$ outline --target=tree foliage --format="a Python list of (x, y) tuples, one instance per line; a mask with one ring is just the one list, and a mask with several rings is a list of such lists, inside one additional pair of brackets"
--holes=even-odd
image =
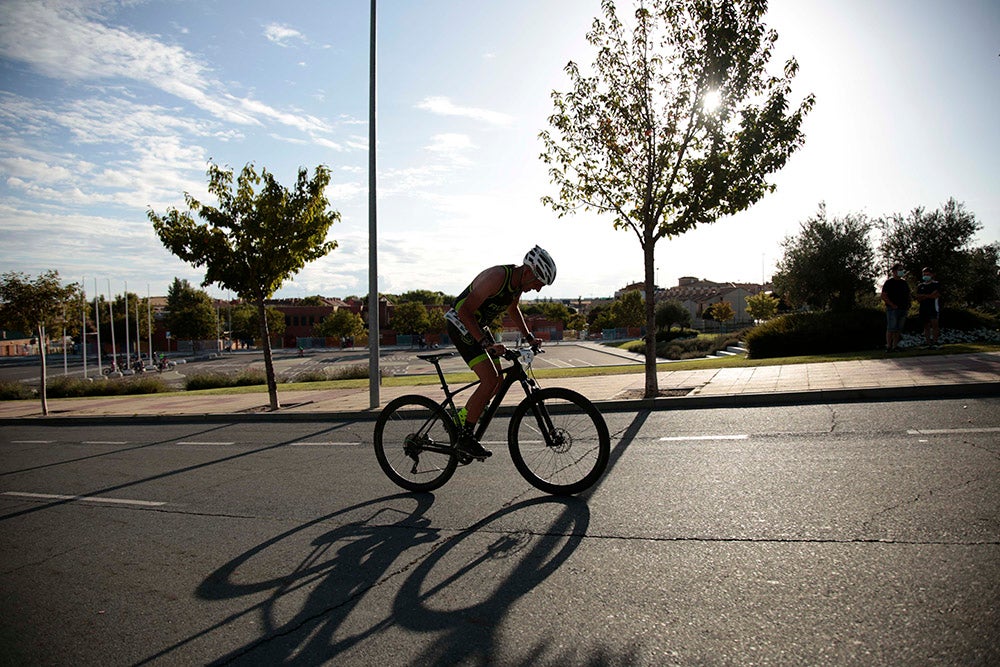
[(638, 290), (628, 290), (612, 303), (611, 308), (611, 313), (614, 324), (618, 327), (629, 327), (633, 328), (642, 327), (645, 322), (644, 314), (645, 310), (644, 302), (642, 293)]
[[(650, 333), (654, 327), (654, 246), (658, 240), (677, 236), (696, 226), (744, 210), (775, 188), (765, 178), (781, 168), (804, 140), (800, 127), (814, 100), (811, 94), (790, 110), (791, 83), (799, 67), (794, 59), (788, 60), (779, 76), (766, 73), (778, 34), (763, 23), (767, 1), (647, 0), (636, 10), (630, 34), (618, 18), (614, 0), (602, 0), (603, 17), (596, 18), (586, 38), (598, 52), (590, 74), (571, 61), (565, 68), (571, 84), (570, 93), (553, 92), (554, 111), (549, 120), (551, 131), (542, 131), (543, 158), (559, 193), (542, 200), (561, 216), (582, 208), (611, 214), (615, 228), (634, 232), (643, 251), (646, 301), (645, 322)], [(646, 396), (657, 395), (655, 339), (649, 335), (646, 346)]]
[(414, 301), (397, 304), (394, 309), (389, 325), (398, 333), (409, 334), (420, 334), (427, 333), (429, 325), (428, 311), (423, 303)]
[(319, 335), (342, 338), (360, 336), (364, 331), (364, 322), (359, 315), (346, 308), (339, 308), (332, 313), (324, 318), (322, 322), (315, 326), (315, 330)]
[(905, 216), (897, 213), (878, 220), (881, 237), (879, 252), (886, 269), (896, 262), (902, 263), (912, 276), (919, 276), (923, 267), (931, 267), (939, 279), (947, 286), (948, 300), (957, 304), (980, 305), (1000, 291), (997, 274), (998, 269), (996, 244), (976, 248), (972, 245), (977, 232), (983, 228), (973, 213), (967, 210), (963, 204), (952, 198), (940, 208), (930, 212), (919, 206)]
[(875, 288), (875, 271), (874, 252), (870, 237), (873, 224), (862, 215), (849, 214), (841, 218), (828, 219), (825, 204), (821, 203), (816, 214), (801, 224), (799, 234), (787, 237), (783, 243), (784, 253), (778, 263), (774, 281), (776, 287), (792, 305), (834, 310), (840, 312), (853, 309), (863, 295), (872, 293)]
[(40, 357), (40, 391), (42, 414), (48, 415), (46, 365), (46, 344), (47, 330), (54, 329), (61, 331), (66, 305), (81, 303), (81, 292), (79, 284), (63, 285), (57, 271), (48, 271), (32, 279), (26, 274), (18, 272), (9, 272), (0, 276), (0, 328), (18, 331), (38, 338)]
[[(243, 303), (233, 308), (229, 314), (231, 326), (231, 337), (236, 340), (247, 341), (251, 344), (259, 338), (261, 330), (259, 310), (253, 305)], [(273, 306), (266, 306), (265, 311), (267, 322), (267, 329), (271, 336), (279, 337), (284, 334), (286, 326), (284, 314)]]
[(713, 304), (706, 310), (706, 314), (710, 316), (710, 318), (718, 322), (723, 323), (730, 321), (735, 317), (735, 311), (731, 303), (727, 301), (720, 301)]
[(771, 319), (777, 315), (780, 302), (778, 298), (765, 292), (759, 292), (759, 293), (745, 297), (748, 315), (753, 319), (759, 322), (763, 322)]
[[(151, 210), (147, 214), (160, 240), (173, 254), (197, 267), (204, 266), (206, 270), (203, 285), (215, 284), (256, 305), (260, 318), (267, 381), (272, 411), (279, 407), (264, 301), (308, 262), (324, 256), (337, 247), (337, 243), (326, 239), (329, 228), (341, 215), (331, 210), (324, 192), (330, 180), (330, 172), (325, 166), (318, 166), (310, 180), (306, 169), (300, 169), (295, 187), (291, 191), (280, 184), (266, 169), (256, 170), (253, 164), (246, 164), (234, 183), (233, 171), (210, 163), (208, 170), (208, 192), (218, 200), (219, 206), (206, 205), (185, 192), (187, 212), (171, 208), (162, 217)], [(196, 224), (190, 213), (202, 219), (205, 224)]]
[(681, 327), (689, 326), (691, 322), (691, 313), (681, 302), (675, 299), (662, 300), (656, 305), (655, 312), (655, 323), (657, 330), (664, 330), (669, 331), (675, 324)]
[(168, 289), (167, 300), (167, 311), (165, 315), (165, 324), (173, 339), (190, 340), (202, 340), (216, 337), (217, 323), (212, 299), (207, 293), (192, 286), (189, 281), (175, 278)]

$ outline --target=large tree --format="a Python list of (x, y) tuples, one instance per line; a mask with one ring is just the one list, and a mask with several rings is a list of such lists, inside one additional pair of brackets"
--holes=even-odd
[(859, 299), (874, 292), (876, 275), (874, 253), (870, 237), (872, 225), (864, 215), (850, 214), (840, 218), (828, 219), (825, 204), (821, 203), (816, 214), (801, 224), (799, 234), (787, 237), (783, 242), (784, 254), (778, 263), (774, 281), (775, 286), (792, 305), (839, 311), (849, 311), (855, 307)]
[[(215, 337), (217, 330), (216, 315), (211, 297), (204, 291), (196, 288), (188, 281), (176, 278), (168, 289), (167, 300), (167, 311), (165, 317), (165, 325), (172, 339), (187, 340), (202, 340)], [(119, 316), (116, 309), (116, 320)], [(119, 304), (115, 303), (117, 309)]]
[[(258, 310), (271, 410), (280, 409), (264, 301), (308, 262), (322, 257), (337, 247), (337, 243), (326, 239), (329, 227), (341, 217), (338, 212), (330, 210), (324, 191), (330, 180), (330, 171), (324, 166), (318, 166), (310, 180), (306, 169), (300, 169), (294, 190), (285, 189), (265, 168), (258, 172), (253, 164), (247, 164), (238, 176), (234, 190), (233, 171), (210, 163), (208, 170), (208, 190), (219, 202), (218, 206), (206, 205), (185, 192), (188, 211), (182, 212), (172, 208), (161, 216), (150, 210), (148, 215), (162, 243), (174, 254), (193, 265), (207, 267), (203, 287), (214, 283), (237, 294), (241, 298), (254, 304)], [(206, 223), (197, 225), (191, 215), (192, 211)]]
[(5, 273), (0, 279), (0, 328), (14, 330), (37, 337), (40, 356), (40, 391), (42, 414), (48, 416), (46, 354), (47, 330), (58, 327), (61, 332), (67, 306), (81, 303), (81, 291), (79, 285), (75, 283), (63, 286), (57, 271), (47, 271), (32, 280), (27, 274), (15, 272)]
[(907, 215), (893, 214), (877, 221), (882, 234), (879, 251), (886, 268), (897, 262), (902, 263), (912, 276), (919, 276), (923, 267), (931, 267), (946, 289), (946, 299), (953, 303), (965, 303), (969, 305), (981, 305), (983, 296), (987, 298), (997, 290), (996, 249), (991, 246), (976, 247), (972, 245), (977, 232), (983, 227), (974, 214), (953, 197), (938, 209), (929, 211), (921, 207), (915, 208)]
[(549, 120), (552, 130), (541, 133), (551, 177), (559, 195), (542, 199), (561, 216), (582, 208), (612, 214), (615, 228), (634, 232), (643, 251), (646, 313), (646, 396), (657, 395), (654, 296), (654, 246), (659, 239), (675, 237), (699, 225), (742, 211), (774, 189), (765, 177), (781, 168), (804, 140), (800, 127), (814, 100), (811, 94), (790, 110), (789, 98), (798, 63), (790, 58), (779, 75), (765, 72), (778, 35), (762, 22), (767, 6), (766, 0), (645, 0), (636, 11), (630, 35), (618, 18), (614, 0), (602, 1), (603, 18), (596, 18), (587, 38), (597, 51), (592, 74), (584, 73), (574, 61), (565, 67), (573, 88), (569, 93), (553, 92), (554, 112)]

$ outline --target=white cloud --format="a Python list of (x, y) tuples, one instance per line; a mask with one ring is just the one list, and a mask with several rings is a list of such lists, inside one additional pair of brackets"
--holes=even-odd
[(290, 46), (289, 42), (295, 40), (305, 42), (306, 40), (302, 33), (290, 27), (281, 24), (273, 23), (266, 26), (264, 32), (266, 38), (273, 43), (286, 48)]
[(415, 106), (422, 110), (441, 115), (465, 117), (495, 125), (505, 126), (513, 123), (513, 117), (503, 113), (480, 108), (457, 106), (449, 98), (432, 96), (424, 98)]
[[(70, 0), (6, 0), (0, 4), (0, 57), (25, 63), (52, 79), (74, 81), (130, 80), (146, 84), (185, 101), (223, 121), (243, 125), (262, 125), (262, 118), (307, 132), (328, 132), (329, 125), (314, 117), (280, 110), (258, 101), (233, 96), (215, 79), (211, 68), (180, 46), (163, 43), (154, 36), (131, 32), (95, 19), (93, 15), (103, 6), (99, 3), (74, 2)], [(298, 32), (277, 25), (272, 33), (277, 40), (293, 39)]]

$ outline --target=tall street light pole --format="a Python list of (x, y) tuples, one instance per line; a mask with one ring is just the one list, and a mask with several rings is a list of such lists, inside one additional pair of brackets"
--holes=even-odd
[(369, 295), (368, 302), (370, 369), (369, 377), (370, 393), (370, 408), (374, 410), (380, 406), (379, 329), (379, 306), (377, 260), (376, 169), (376, 0), (371, 0), (370, 29), (370, 69), (369, 92)]

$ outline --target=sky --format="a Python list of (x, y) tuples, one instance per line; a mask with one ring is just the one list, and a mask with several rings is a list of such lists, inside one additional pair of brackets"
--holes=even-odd
[[(368, 159), (369, 1), (344, 0), (1, 0), (0, 5), (0, 273), (57, 270), (64, 281), (82, 282), (87, 291), (163, 295), (176, 277), (200, 286), (205, 274), (166, 251), (154, 233), (146, 211), (184, 210), (184, 192), (205, 199), (208, 161), (239, 171), (247, 162), (265, 168), (291, 188), (299, 169), (326, 165), (333, 175), (326, 197), (341, 216), (328, 235), (339, 247), (286, 281), (276, 297), (367, 295), (369, 273)], [(599, 0), (506, 0), (499, 2), (380, 0), (377, 23), (377, 238), (379, 291), (397, 294), (418, 288), (457, 295), (483, 267), (518, 262), (535, 243), (549, 250), (558, 264), (558, 280), (539, 295), (556, 298), (605, 297), (643, 277), (642, 252), (634, 233), (614, 230), (611, 218), (588, 212), (559, 218), (540, 199), (557, 193), (540, 158), (539, 132), (548, 128), (552, 90), (568, 91), (567, 61), (590, 65), (595, 53), (584, 37), (600, 6)], [(780, 34), (770, 70), (775, 74), (792, 55), (801, 67), (791, 89), (794, 104), (811, 92), (817, 103), (803, 125), (806, 142), (770, 180), (778, 188), (749, 209), (656, 245), (656, 283), (672, 287), (682, 275), (733, 283), (769, 281), (785, 241), (825, 202), (830, 217), (862, 213), (872, 218), (940, 206), (954, 196), (984, 225), (976, 245), (1000, 241), (1000, 4), (993, 0), (772, 0), (765, 22)], [(620, 0), (619, 15), (631, 14), (633, 3)], [(211, 285), (212, 296), (230, 295)]]

